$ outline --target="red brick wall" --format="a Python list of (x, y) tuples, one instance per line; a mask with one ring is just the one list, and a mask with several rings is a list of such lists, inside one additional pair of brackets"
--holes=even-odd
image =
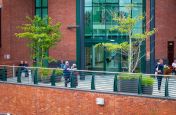
[[(3, 0), (2, 3), (3, 4), (2, 9), (2, 28), (1, 26), (2, 32), (2, 46), (0, 49), (0, 63), (3, 64), (12, 64), (19, 63), (20, 60), (25, 60), (29, 61), (30, 60), (30, 56), (29, 52), (30, 52), (29, 48), (27, 46), (27, 41), (25, 40), (20, 39), (20, 40), (16, 38), (14, 34), (20, 31), (16, 28), (16, 27), (25, 23), (26, 21), (25, 17), (28, 16), (33, 16), (34, 14), (34, 4), (33, 0)], [(8, 60), (4, 59), (4, 55), (5, 55), (9, 53), (11, 58)]]
[[(158, 30), (158, 32), (156, 34), (156, 58), (163, 58), (167, 59), (167, 42), (170, 41), (174, 41), (175, 43), (175, 49), (176, 47), (176, 13), (175, 15), (176, 7), (176, 1), (174, 0), (155, 0), (156, 2), (156, 27)], [(176, 54), (175, 52), (175, 56), (176, 58)]]
[[(176, 115), (176, 100), (167, 100), (150, 98), (138, 97), (118, 95), (111, 94), (95, 93), (79, 91), (62, 89), (56, 89), (40, 87), (36, 87), (19, 85), (5, 84), (1, 83), (0, 86), (1, 91), (0, 96), (0, 112), (9, 112), (15, 115)], [(96, 105), (95, 101), (97, 97), (105, 98), (105, 106), (100, 106)]]
[(62, 34), (62, 38), (61, 42), (57, 44), (54, 48), (50, 50), (50, 55), (57, 59), (70, 60), (76, 60), (76, 29), (67, 29), (68, 25), (76, 25), (76, 0), (49, 0), (49, 7), (48, 5), (49, 11), (49, 16), (52, 17), (55, 22), (57, 22), (58, 21), (62, 23), (62, 26), (61, 30)]

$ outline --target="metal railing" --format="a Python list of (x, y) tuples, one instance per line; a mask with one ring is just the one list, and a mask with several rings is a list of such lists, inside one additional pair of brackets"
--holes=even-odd
[(67, 74), (64, 70), (57, 68), (48, 68), (32, 67), (10, 66), (5, 65), (1, 65), (0, 68), (0, 81), (11, 83), (33, 84), (35, 85), (48, 86), (63, 87), (74, 88), (84, 90), (92, 90), (106, 92), (115, 92), (130, 93), (138, 95), (150, 95), (160, 97), (168, 97), (175, 98), (176, 96), (176, 76), (172, 75), (160, 75), (148, 74), (134, 73), (112, 72), (100, 71), (78, 70), (71, 70), (67, 71)]

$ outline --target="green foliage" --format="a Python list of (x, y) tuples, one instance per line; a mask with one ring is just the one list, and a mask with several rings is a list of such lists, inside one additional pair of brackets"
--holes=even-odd
[(28, 22), (27, 24), (23, 24), (22, 26), (18, 26), (18, 29), (20, 29), (23, 31), (20, 33), (15, 33), (16, 37), (24, 39), (28, 39), (30, 41), (28, 46), (32, 48), (32, 57), (35, 59), (37, 59), (37, 64), (38, 66), (42, 66), (43, 62), (44, 59), (48, 60), (50, 58), (47, 54), (46, 52), (53, 46), (57, 44), (56, 43), (60, 41), (61, 35), (60, 29), (61, 25), (61, 23), (52, 24), (52, 19), (48, 17), (41, 19), (40, 17), (36, 16), (33, 19), (29, 17), (26, 17), (26, 18)]
[(96, 44), (95, 48), (96, 47), (107, 47), (105, 48), (109, 51), (115, 51), (119, 49), (121, 49), (125, 51), (127, 51), (129, 49), (129, 45), (128, 42), (123, 42), (119, 44), (107, 43), (100, 43)]
[(141, 73), (137, 74), (133, 74), (125, 73), (120, 73), (119, 75), (119, 79), (122, 80), (130, 80), (139, 79), (140, 75), (141, 76), (143, 75)]
[(62, 76), (63, 74), (63, 70), (57, 69), (56, 68), (55, 75), (58, 76)]
[(142, 76), (142, 80), (141, 84), (144, 86), (153, 86), (154, 82), (154, 78), (153, 78), (150, 76)]
[(53, 70), (49, 69), (40, 68), (39, 71), (39, 75), (41, 79), (42, 80), (48, 78), (49, 79), (52, 73), (52, 71)]

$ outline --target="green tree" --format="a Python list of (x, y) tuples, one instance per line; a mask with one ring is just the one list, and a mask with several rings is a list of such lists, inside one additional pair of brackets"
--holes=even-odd
[[(128, 72), (134, 72), (139, 63), (143, 56), (140, 56), (141, 52), (141, 46), (144, 41), (156, 32), (156, 29), (154, 29), (151, 31), (146, 31), (142, 33), (133, 33), (134, 29), (135, 31), (135, 26), (139, 21), (143, 21), (145, 18), (145, 17), (141, 15), (136, 17), (131, 17), (129, 14), (128, 16), (122, 15), (119, 13), (118, 13), (112, 12), (113, 20), (116, 24), (109, 30), (112, 31), (116, 31), (119, 33), (126, 34), (128, 37), (128, 41), (117, 44), (111, 43), (100, 43), (96, 45), (96, 47), (100, 47), (101, 46), (106, 47), (107, 50), (113, 52), (121, 50), (121, 54), (122, 53), (128, 57)], [(128, 11), (131, 12), (131, 10), (133, 7), (133, 5), (129, 5), (127, 8)]]
[(56, 45), (56, 43), (60, 41), (61, 35), (60, 29), (61, 25), (61, 23), (59, 22), (55, 24), (52, 24), (52, 19), (49, 17), (41, 18), (37, 16), (33, 17), (35, 18), (26, 17), (26, 18), (28, 22), (27, 24), (24, 24), (20, 26), (17, 27), (23, 31), (20, 33), (15, 33), (16, 37), (24, 39), (28, 39), (29, 41), (29, 46), (32, 50), (32, 58), (35, 59), (36, 59), (36, 66), (44, 66), (44, 60), (50, 60), (51, 58), (47, 53), (49, 49), (50, 48), (55, 45)]

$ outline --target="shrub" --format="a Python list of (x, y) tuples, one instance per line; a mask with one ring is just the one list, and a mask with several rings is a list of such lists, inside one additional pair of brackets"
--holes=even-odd
[(62, 76), (63, 74), (63, 70), (58, 69), (55, 71), (55, 75), (58, 76)]
[(140, 83), (144, 86), (152, 86), (154, 83), (154, 78), (153, 78), (150, 76), (143, 76), (142, 79), (142, 83)]
[(122, 80), (130, 80), (139, 79), (139, 78), (142, 74), (141, 73), (137, 74), (124, 73), (120, 73), (119, 75), (119, 79)]
[(39, 74), (42, 80), (43, 79), (49, 78), (50, 75), (51, 77), (52, 71), (51, 69), (39, 69)]

